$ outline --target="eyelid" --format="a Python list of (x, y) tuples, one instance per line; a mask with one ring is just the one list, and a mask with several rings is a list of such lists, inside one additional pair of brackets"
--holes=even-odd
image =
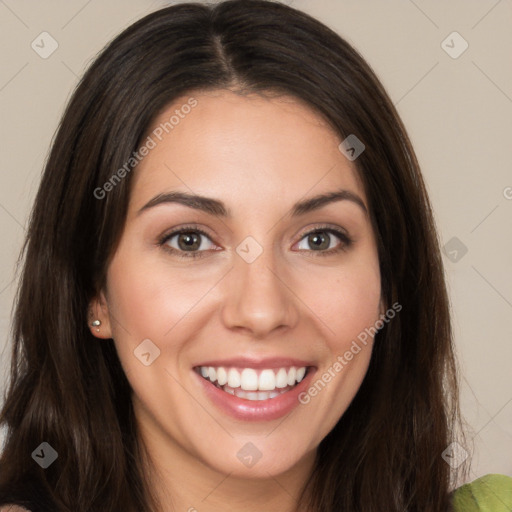
[(349, 238), (349, 234), (347, 230), (337, 225), (329, 224), (324, 224), (320, 223), (312, 226), (307, 227), (300, 231), (299, 232), (299, 241), (305, 236), (314, 233), (318, 231), (327, 231), (341, 234), (348, 238)]
[(196, 232), (202, 234), (207, 237), (211, 239), (213, 237), (206, 230), (198, 226), (193, 224), (188, 224), (190, 225), (185, 225), (178, 227), (172, 229), (159, 236), (158, 240), (159, 242), (166, 241), (173, 236), (177, 234), (180, 234), (184, 232)]

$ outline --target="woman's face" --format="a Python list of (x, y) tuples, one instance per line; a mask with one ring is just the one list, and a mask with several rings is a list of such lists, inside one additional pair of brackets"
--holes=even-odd
[[(182, 97), (156, 119), (145, 141), (148, 153), (134, 171), (131, 195), (124, 233), (108, 270), (106, 289), (93, 305), (102, 322), (98, 337), (112, 337), (133, 392), (134, 407), (141, 433), (157, 458), (186, 464), (196, 460), (223, 474), (257, 477), (281, 474), (302, 462), (311, 461), (316, 447), (338, 421), (355, 395), (368, 368), (373, 338), (359, 336), (376, 323), (382, 311), (378, 255), (369, 217), (367, 200), (352, 163), (338, 149), (341, 140), (312, 110), (290, 97), (270, 99), (255, 95), (243, 96), (223, 90)], [(316, 198), (340, 193), (329, 201)]]

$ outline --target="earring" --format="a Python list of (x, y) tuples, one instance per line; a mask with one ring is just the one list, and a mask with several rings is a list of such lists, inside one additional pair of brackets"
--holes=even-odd
[(97, 319), (98, 320), (94, 320), (91, 324), (93, 327), (97, 327), (96, 331), (98, 332), (100, 331), (99, 326), (101, 325), (101, 321)]

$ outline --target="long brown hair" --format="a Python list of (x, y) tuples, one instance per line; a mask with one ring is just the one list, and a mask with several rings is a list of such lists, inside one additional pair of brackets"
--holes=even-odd
[[(37, 511), (152, 511), (150, 491), (144, 479), (143, 451), (138, 442), (129, 386), (112, 342), (99, 342), (88, 330), (87, 306), (104, 284), (107, 267), (120, 239), (129, 200), (132, 171), (100, 200), (94, 195), (135, 152), (156, 115), (179, 95), (199, 90), (225, 88), (242, 92), (281, 93), (300, 98), (327, 120), (342, 139), (354, 133), (367, 148), (355, 162), (369, 202), (371, 218), (378, 243), (383, 298), (388, 305), (398, 302), (403, 310), (377, 333), (369, 370), (351, 405), (318, 448), (317, 464), (301, 498), (314, 512), (364, 511), (439, 512), (449, 509), (450, 468), (440, 455), (451, 441), (459, 418), (457, 386), (448, 303), (439, 248), (432, 212), (415, 154), (395, 108), (371, 68), (357, 52), (337, 34), (310, 16), (282, 4), (261, 0), (231, 0), (212, 6), (194, 3), (180, 4), (156, 11), (130, 26), (110, 43), (90, 66), (73, 94), (53, 142), (30, 219), (13, 323), (13, 348), (10, 384), (0, 418), (8, 433), (0, 462), (0, 503), (22, 503)], [(42, 470), (30, 455), (41, 442), (48, 442), (59, 454), (52, 466)]]

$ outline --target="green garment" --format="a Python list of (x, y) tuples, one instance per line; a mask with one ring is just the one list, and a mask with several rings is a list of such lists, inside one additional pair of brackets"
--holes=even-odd
[(508, 476), (497, 474), (488, 474), (456, 489), (453, 495), (453, 508), (454, 512), (512, 512), (512, 478)]

